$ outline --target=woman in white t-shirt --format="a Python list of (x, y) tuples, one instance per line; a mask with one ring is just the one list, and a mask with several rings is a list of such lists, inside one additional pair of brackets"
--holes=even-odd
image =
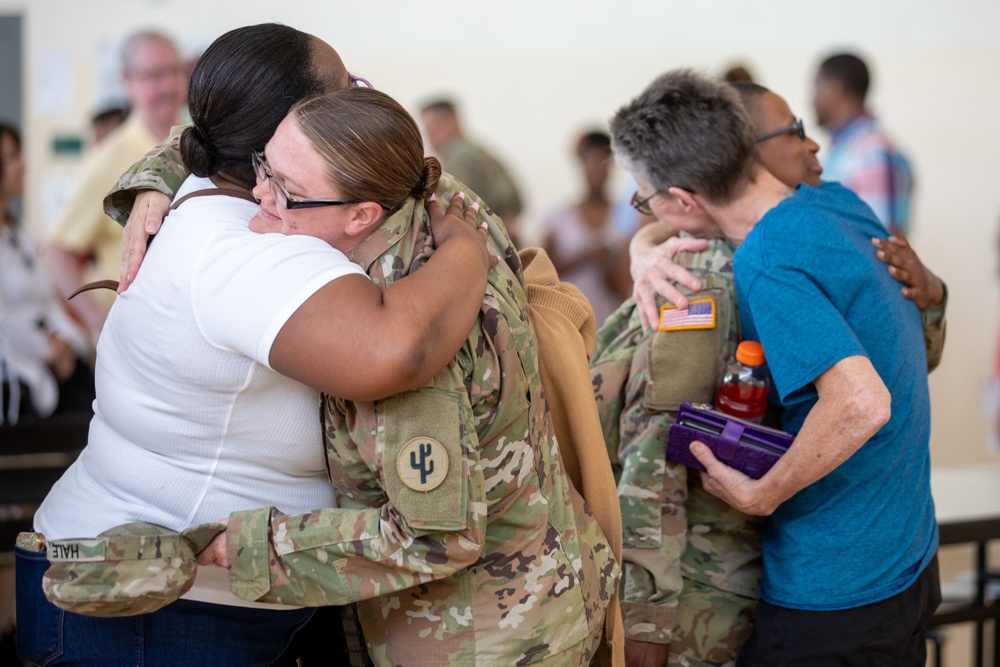
[[(98, 344), (97, 397), (87, 448), (50, 493), (35, 517), (35, 529), (50, 539), (91, 536), (126, 522), (145, 521), (178, 530), (266, 504), (301, 513), (335, 504), (321, 444), (318, 390), (358, 401), (385, 396), (422, 384), (452, 360), (476, 322), (490, 260), (472, 224), (474, 208), (462, 218), (459, 204), (444, 215), (436, 203), (428, 204), (438, 249), (420, 272), (380, 291), (357, 266), (323, 240), (307, 236), (257, 235), (247, 225), (259, 208), (248, 193), (257, 182), (250, 154), (261, 150), (292, 104), (306, 96), (349, 86), (349, 76), (336, 52), (320, 40), (284, 26), (270, 24), (233, 30), (210, 45), (192, 74), (189, 102), (194, 125), (182, 134), (181, 153), (192, 174), (183, 184), (166, 223), (148, 250), (142, 271), (113, 306)], [(93, 618), (61, 611), (43, 599), (40, 582), (46, 555), (18, 550), (19, 653), (38, 664), (164, 665), (295, 664), (281, 652), (315, 610), (244, 602), (230, 592), (226, 570), (215, 567), (201, 568), (194, 587), (180, 600), (154, 613), (124, 618)], [(355, 208), (387, 210), (373, 202), (339, 201), (289, 183), (288, 208), (301, 208), (300, 218), (321, 226)]]

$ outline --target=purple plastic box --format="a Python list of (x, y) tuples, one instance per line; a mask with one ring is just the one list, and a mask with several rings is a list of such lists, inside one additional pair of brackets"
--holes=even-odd
[(683, 402), (680, 407), (676, 422), (670, 427), (666, 450), (666, 459), (704, 472), (704, 467), (689, 450), (690, 443), (695, 440), (705, 443), (720, 461), (755, 479), (762, 477), (787, 450), (794, 439), (793, 435), (734, 417), (715, 409), (711, 405)]

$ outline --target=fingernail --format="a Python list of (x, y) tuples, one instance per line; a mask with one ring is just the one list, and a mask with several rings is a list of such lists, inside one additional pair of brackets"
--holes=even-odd
[(488, 229), (488, 225), (486, 221), (483, 221), (480, 225), (481, 228), (485, 230)]
[(428, 200), (430, 202), (438, 201), (435, 193), (432, 193)]
[(480, 207), (478, 202), (473, 202), (470, 206), (473, 210), (478, 211)]
[(464, 200), (466, 197), (464, 191), (459, 191), (457, 195), (460, 199)]

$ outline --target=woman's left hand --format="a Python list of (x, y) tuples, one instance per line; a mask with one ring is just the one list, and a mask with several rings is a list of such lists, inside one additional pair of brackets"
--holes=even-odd
[(923, 264), (905, 238), (890, 236), (886, 241), (873, 237), (872, 242), (877, 249), (876, 256), (887, 264), (890, 275), (905, 285), (901, 292), (907, 298), (913, 300), (921, 310), (941, 304), (944, 298), (944, 287), (940, 279), (930, 271)]

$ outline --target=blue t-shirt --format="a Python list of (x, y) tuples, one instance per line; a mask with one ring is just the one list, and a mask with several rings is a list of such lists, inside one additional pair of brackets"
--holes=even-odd
[(805, 186), (766, 214), (734, 254), (734, 270), (738, 302), (746, 339), (761, 341), (783, 413), (782, 428), (795, 434), (818, 399), (813, 381), (840, 360), (853, 355), (867, 356), (891, 394), (891, 419), (845, 463), (782, 504), (765, 524), (763, 543), (764, 569), (761, 595), (767, 602), (784, 607), (809, 610), (847, 609), (886, 599), (906, 589), (937, 553), (937, 529), (930, 489), (929, 431), (930, 419), (926, 358), (920, 314), (916, 306), (900, 294), (900, 284), (888, 275), (869, 239), (887, 235), (869, 208), (847, 189), (833, 182), (814, 187)]

